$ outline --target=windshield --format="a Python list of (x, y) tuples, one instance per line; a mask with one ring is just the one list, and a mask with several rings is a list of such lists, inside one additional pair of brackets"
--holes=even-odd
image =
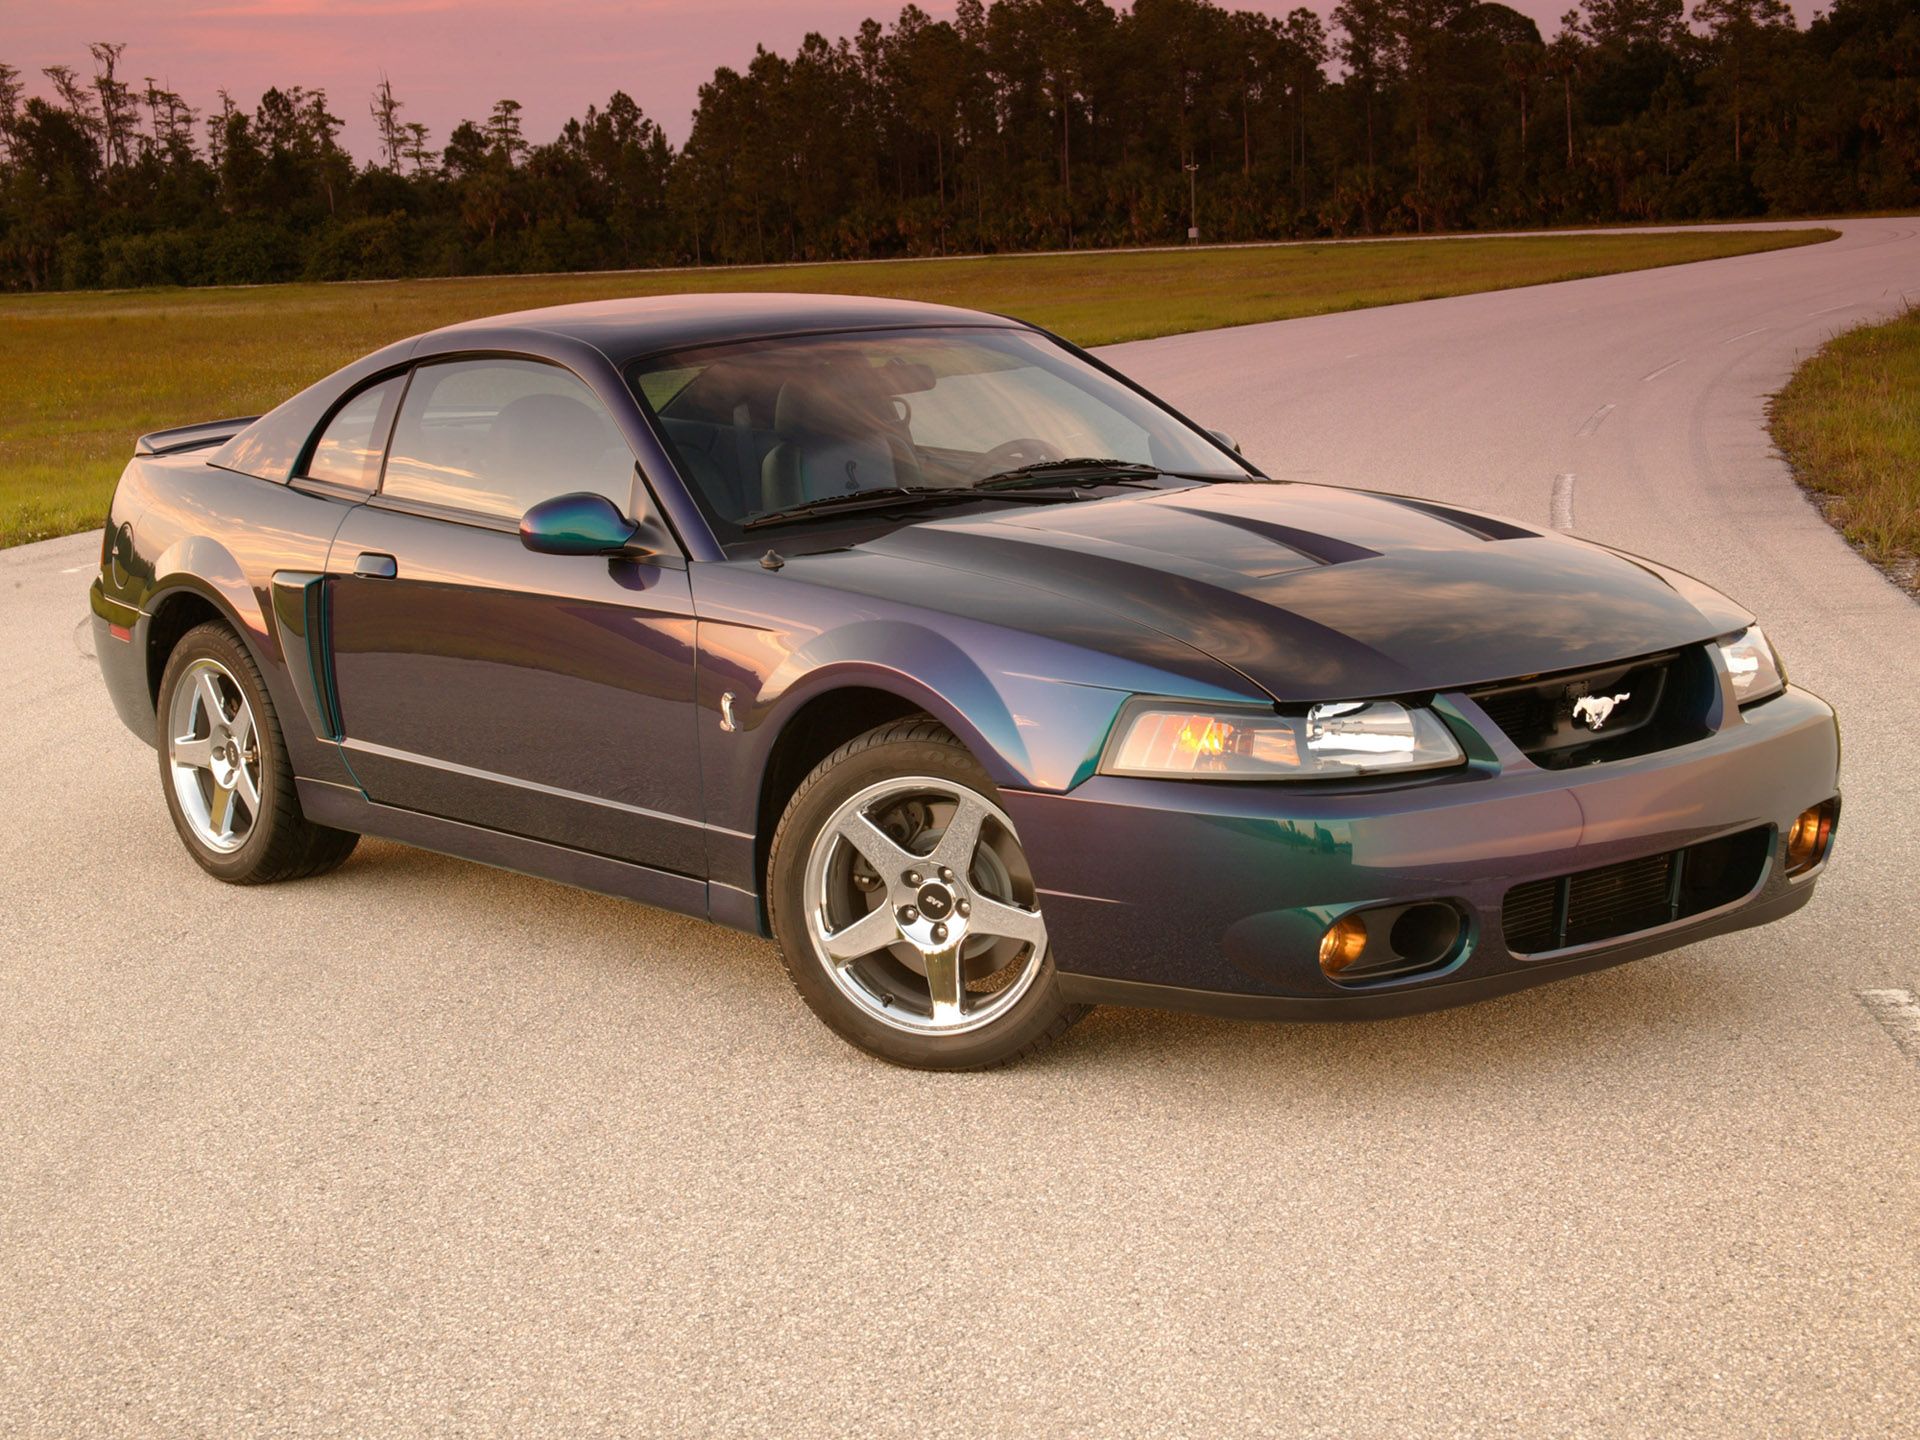
[(1065, 483), (1085, 477), (1056, 462), (1083, 461), (1141, 467), (1200, 478), (1245, 479), (1248, 473), (1211, 441), (1125, 385), (1041, 336), (1017, 329), (956, 328), (775, 338), (678, 352), (643, 361), (629, 374), (634, 390), (656, 419), (683, 476), (725, 538), (744, 521), (868, 491), (963, 490), (1031, 467), (1035, 483)]

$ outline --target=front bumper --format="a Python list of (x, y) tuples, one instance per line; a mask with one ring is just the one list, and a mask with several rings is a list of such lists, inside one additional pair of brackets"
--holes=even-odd
[[(1064, 794), (1006, 791), (1002, 798), (1032, 862), (1064, 991), (1073, 999), (1272, 1018), (1360, 1018), (1437, 1008), (1599, 968), (1782, 917), (1808, 902), (1821, 869), (1789, 878), (1782, 859), (1783, 838), (1798, 814), (1838, 793), (1838, 735), (1832, 709), (1807, 692), (1790, 689), (1695, 742), (1636, 758), (1567, 771), (1540, 770), (1509, 749), (1494, 763), (1388, 788), (1215, 784), (1099, 776)], [(1507, 947), (1502, 902), (1514, 885), (1652, 856), (1762, 826), (1771, 828), (1768, 856), (1751, 891), (1708, 912), (1585, 945), (1521, 956)], [(1467, 918), (1462, 942), (1447, 963), (1426, 973), (1351, 985), (1328, 980), (1317, 961), (1320, 936), (1343, 912), (1366, 905), (1429, 900), (1452, 900)]]

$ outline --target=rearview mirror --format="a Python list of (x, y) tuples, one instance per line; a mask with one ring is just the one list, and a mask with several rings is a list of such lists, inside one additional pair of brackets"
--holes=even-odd
[(1218, 443), (1236, 455), (1242, 454), (1239, 442), (1230, 433), (1215, 429), (1208, 432)]
[(642, 527), (624, 517), (607, 497), (590, 491), (560, 495), (537, 504), (525, 513), (518, 528), (523, 545), (533, 552), (561, 555), (614, 555), (635, 552), (633, 542)]
[(924, 363), (907, 361), (895, 355), (879, 371), (889, 395), (899, 395), (922, 392), (932, 389), (938, 379), (932, 366)]

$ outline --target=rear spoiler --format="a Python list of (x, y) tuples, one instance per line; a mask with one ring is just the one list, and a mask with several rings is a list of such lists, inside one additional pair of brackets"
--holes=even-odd
[(195, 425), (155, 431), (140, 436), (135, 447), (135, 456), (159, 456), (205, 448), (225, 442), (255, 422), (259, 416), (250, 416), (202, 423)]

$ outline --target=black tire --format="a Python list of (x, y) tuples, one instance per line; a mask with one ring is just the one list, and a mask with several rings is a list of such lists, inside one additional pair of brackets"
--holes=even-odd
[(848, 1042), (876, 1057), (910, 1068), (950, 1071), (986, 1069), (1013, 1062), (1046, 1047), (1090, 1009), (1062, 999), (1051, 952), (1045, 955), (1024, 994), (984, 1027), (959, 1034), (915, 1034), (887, 1025), (854, 1003), (829, 976), (808, 932), (805, 892), (808, 860), (824, 828), (843, 804), (870, 786), (903, 776), (936, 777), (967, 788), (997, 807), (999, 794), (980, 765), (949, 731), (928, 717), (917, 717), (885, 725), (851, 740), (821, 762), (791, 796), (770, 845), (768, 887), (770, 918), (783, 963), (797, 991), (819, 1018)]
[[(230, 884), (251, 885), (315, 876), (336, 868), (349, 857), (360, 836), (316, 824), (302, 814), (275, 709), (258, 669), (246, 647), (226, 624), (215, 621), (202, 624), (184, 636), (169, 655), (159, 688), (156, 737), (163, 794), (175, 826), (190, 855), (206, 872)], [(185, 811), (175, 783), (169, 720), (182, 679), (200, 662), (213, 661), (242, 694), (252, 714), (257, 758), (259, 808), (237, 848), (223, 852), (203, 841)]]

